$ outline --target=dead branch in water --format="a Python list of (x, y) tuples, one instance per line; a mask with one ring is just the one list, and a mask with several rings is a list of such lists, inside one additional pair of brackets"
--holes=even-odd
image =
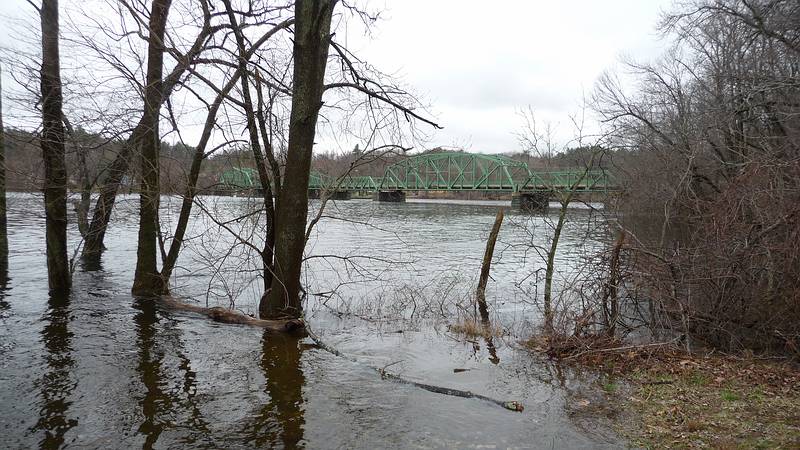
[(271, 331), (296, 334), (302, 334), (305, 330), (305, 323), (299, 319), (271, 320), (257, 319), (247, 315), (222, 307), (204, 307), (181, 302), (171, 298), (162, 297), (157, 301), (161, 304), (173, 309), (198, 313), (204, 315), (217, 322), (233, 324), (249, 325), (263, 328)]
[[(524, 407), (519, 401), (503, 401), (468, 391), (437, 386), (427, 384), (409, 380), (398, 375), (384, 370), (388, 367), (397, 363), (392, 363), (382, 368), (367, 366), (378, 373), (382, 379), (413, 386), (435, 393), (465, 398), (474, 398), (486, 401), (512, 411), (520, 412), (524, 411)], [(327, 344), (314, 334), (310, 329), (306, 329), (308, 335), (318, 348), (357, 364), (361, 365), (362, 363), (354, 357), (346, 355), (337, 349)]]
[(493, 226), (488, 239), (482, 264), (480, 276), (476, 294), (476, 299), (479, 308), (482, 321), (487, 325), (489, 321), (488, 307), (485, 296), (485, 291), (489, 275), (492, 258), (496, 241), (504, 216), (503, 209), (499, 208)]

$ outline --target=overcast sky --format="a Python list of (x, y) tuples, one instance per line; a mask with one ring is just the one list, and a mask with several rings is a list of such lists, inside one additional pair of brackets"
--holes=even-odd
[[(574, 133), (569, 117), (581, 111), (582, 98), (589, 96), (598, 77), (606, 70), (612, 70), (623, 56), (644, 60), (655, 59), (664, 46), (655, 31), (660, 12), (671, 5), (671, 0), (509, 0), (493, 2), (466, 0), (378, 0), (367, 3), (372, 8), (383, 11), (380, 22), (373, 27), (371, 36), (364, 36), (361, 27), (355, 26), (339, 31), (338, 38), (343, 39), (351, 50), (384, 72), (394, 74), (420, 95), (444, 130), (433, 133), (427, 146), (453, 146), (486, 153), (517, 151), (519, 147), (515, 134), (523, 125), (518, 111), (529, 106), (534, 110), (539, 123), (549, 122), (555, 127), (558, 140), (564, 142)], [(0, 14), (9, 17), (30, 16), (32, 8), (23, 0), (0, 0)], [(0, 28), (0, 44), (6, 45), (15, 37)]]
[(556, 134), (562, 142), (572, 135), (573, 128), (568, 117), (580, 111), (583, 97), (590, 95), (596, 80), (604, 70), (612, 69), (623, 55), (643, 60), (655, 58), (663, 46), (655, 31), (660, 11), (669, 8), (671, 0), (531, 0), (490, 2), (467, 0), (387, 0), (383, 19), (376, 27), (371, 40), (349, 37), (349, 45), (385, 71), (398, 74), (427, 100), (438, 120), (446, 128), (433, 135), (430, 145), (451, 145), (487, 153), (514, 151), (519, 147), (514, 133), (523, 125), (517, 111), (529, 105), (535, 110), (538, 122), (549, 122), (557, 128)]

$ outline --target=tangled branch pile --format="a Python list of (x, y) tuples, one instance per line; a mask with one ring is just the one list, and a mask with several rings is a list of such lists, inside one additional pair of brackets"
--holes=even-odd
[[(599, 110), (614, 129), (618, 146), (628, 149), (616, 160), (628, 193), (623, 203), (627, 218), (622, 222), (634, 235), (630, 257), (636, 297), (649, 299), (651, 319), (725, 349), (747, 348), (800, 352), (800, 149), (800, 3), (794, 0), (699, 0), (680, 4), (681, 11), (666, 16), (661, 28), (675, 38), (674, 45), (657, 64), (628, 64), (638, 83), (635, 95), (627, 91), (621, 78), (609, 75), (602, 78), (596, 99)], [(643, 213), (659, 216), (659, 226), (647, 233), (635, 227), (635, 218)]]

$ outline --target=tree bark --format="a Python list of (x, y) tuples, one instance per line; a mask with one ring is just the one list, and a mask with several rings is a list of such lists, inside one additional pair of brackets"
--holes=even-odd
[(65, 293), (69, 291), (71, 283), (69, 262), (67, 254), (67, 180), (65, 160), (65, 136), (62, 107), (62, 91), (60, 70), (58, 0), (43, 0), (40, 12), (42, 35), (41, 99), (43, 121), (41, 143), (44, 165), (44, 196), (46, 219), (46, 249), (49, 289), (51, 293)]
[(148, 51), (143, 120), (145, 126), (140, 147), (141, 151), (140, 217), (138, 238), (137, 261), (132, 293), (138, 296), (155, 296), (162, 292), (162, 279), (157, 267), (159, 221), (158, 214), (160, 189), (159, 184), (159, 149), (160, 145), (159, 126), (159, 116), (161, 103), (163, 82), (162, 78), (164, 46), (163, 41), (171, 0), (153, 0), (149, 24)]
[(288, 149), (282, 188), (279, 194), (275, 228), (275, 274), (266, 304), (262, 311), (266, 317), (299, 317), (302, 312), (300, 279), (305, 241), (305, 231), (308, 209), (308, 185), (316, 124), (322, 103), (324, 77), (330, 41), (330, 29), (335, 0), (298, 0), (295, 4), (295, 36), (293, 52), (294, 62), (292, 108), (290, 117)]
[(476, 294), (476, 300), (482, 320), (485, 324), (489, 322), (489, 318), (488, 307), (486, 302), (485, 291), (488, 280), (495, 245), (504, 216), (502, 208), (498, 210), (491, 232), (488, 239), (482, 264), (480, 276)]

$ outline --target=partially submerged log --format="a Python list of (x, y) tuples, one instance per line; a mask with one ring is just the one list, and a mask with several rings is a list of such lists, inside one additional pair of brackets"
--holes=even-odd
[(162, 297), (157, 301), (161, 304), (172, 309), (193, 312), (205, 315), (215, 322), (234, 324), (249, 325), (266, 329), (271, 331), (294, 334), (304, 334), (305, 330), (305, 324), (301, 319), (269, 320), (258, 319), (223, 307), (205, 307), (181, 302), (172, 298)]

